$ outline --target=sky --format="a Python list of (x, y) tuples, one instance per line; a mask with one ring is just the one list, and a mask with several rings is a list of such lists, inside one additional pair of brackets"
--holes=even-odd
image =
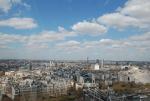
[(87, 56), (90, 59), (120, 60), (150, 61), (150, 0), (0, 0), (0, 59), (65, 59), (70, 60), (86, 59)]

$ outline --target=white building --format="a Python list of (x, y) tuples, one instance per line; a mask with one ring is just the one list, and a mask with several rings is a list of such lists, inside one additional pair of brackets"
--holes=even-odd
[(135, 81), (137, 83), (150, 83), (150, 78), (149, 80), (150, 75), (150, 71), (144, 70), (142, 70), (137, 67), (130, 67), (129, 70), (124, 71), (120, 71), (118, 74), (119, 78), (120, 81), (129, 82)]
[(94, 66), (94, 70), (100, 70), (100, 67), (98, 63), (97, 62)]
[(100, 66), (97, 62), (96, 64), (91, 64), (91, 65), (90, 69), (93, 70), (100, 70)]

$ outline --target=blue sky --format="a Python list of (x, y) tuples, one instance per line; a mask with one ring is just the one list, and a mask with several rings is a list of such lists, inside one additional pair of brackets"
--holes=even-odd
[(43, 0), (0, 0), (0, 58), (3, 59), (11, 58), (24, 59), (84, 59), (88, 56), (92, 59), (101, 58), (105, 59), (114, 60), (143, 60), (150, 61), (150, 56), (149, 52), (150, 48), (150, 29), (149, 31), (150, 23), (150, 1), (148, 0), (129, 0)]

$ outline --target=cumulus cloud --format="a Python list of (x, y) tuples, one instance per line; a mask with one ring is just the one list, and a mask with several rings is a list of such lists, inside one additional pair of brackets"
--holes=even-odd
[[(150, 57), (143, 55), (149, 55), (150, 47), (150, 34), (149, 29), (150, 25), (150, 4), (149, 0), (128, 0), (125, 4), (124, 6), (120, 7), (114, 12), (105, 14), (96, 19), (96, 21), (86, 21), (78, 22), (71, 26), (71, 30), (67, 30), (64, 28), (59, 26), (57, 31), (46, 30), (36, 34), (26, 35), (10, 34), (0, 33), (0, 48), (7, 48), (9, 43), (10, 44), (17, 43), (21, 43), (24, 48), (28, 49), (34, 49), (38, 50), (39, 49), (52, 50), (56, 55), (58, 50), (62, 56), (64, 56), (66, 52), (73, 52), (78, 50), (78, 55), (74, 54), (75, 57), (79, 56), (80, 57), (85, 55), (85, 56), (89, 55), (92, 56), (96, 54), (95, 56), (101, 55), (105, 57), (106, 56), (109, 60), (111, 56), (111, 59), (120, 57), (124, 59), (124, 57), (129, 58), (135, 57), (137, 60), (138, 56), (140, 56), (139, 58), (143, 57), (145, 59), (150, 59)], [(93, 36), (100, 35), (106, 33), (109, 27), (111, 27), (119, 29), (124, 29), (129, 27), (140, 28), (145, 28), (149, 30), (141, 30), (145, 33), (143, 33), (131, 36), (127, 38), (121, 39), (115, 39), (103, 38), (99, 40), (95, 40), (93, 41), (89, 40), (83, 41), (84, 40), (76, 41), (74, 38), (69, 40), (70, 39), (66, 37), (72, 37), (83, 34), (84, 35), (88, 35)], [(9, 18), (11, 19), (1, 20), (0, 23), (0, 27), (11, 27), (17, 29), (30, 29), (34, 28), (38, 26), (34, 19), (30, 18)], [(7, 3), (9, 0), (5, 0), (0, 0), (0, 9), (4, 11), (4, 12), (8, 12), (11, 8), (12, 5)], [(10, 0), (14, 2), (19, 4), (23, 0)], [(146, 53), (141, 54), (141, 50)], [(51, 46), (51, 42), (54, 44)], [(1, 6), (3, 5), (8, 5), (6, 6)], [(25, 5), (29, 7), (28, 5), (24, 4)], [(50, 45), (52, 48), (50, 49)]]
[(115, 28), (123, 28), (131, 26), (136, 27), (138, 27), (140, 23), (138, 19), (128, 16), (120, 14), (121, 13), (109, 13), (111, 14), (106, 14), (98, 18), (98, 20), (99, 22), (109, 26), (111, 26)]
[(37, 43), (31, 42), (29, 42), (24, 45), (24, 46), (31, 49), (45, 49), (49, 48), (48, 44), (46, 43), (41, 43), (35, 42)]
[(44, 31), (39, 34), (32, 35), (28, 36), (28, 37), (27, 41), (38, 42), (46, 42), (59, 40), (63, 40), (64, 38), (64, 36), (59, 33), (52, 31)]
[(22, 5), (28, 8), (31, 6), (25, 3), (21, 1), (24, 1), (22, 0), (0, 0), (0, 10), (6, 13), (12, 8), (12, 6), (17, 4)]
[(150, 34), (149, 30), (150, 24), (150, 1), (148, 0), (128, 0), (123, 7), (118, 7), (116, 11), (112, 13), (108, 13), (101, 16), (97, 19), (98, 22), (106, 25), (110, 27), (116, 28), (119, 29), (124, 29), (130, 27), (138, 28), (143, 29), (147, 29), (142, 31), (144, 31), (144, 33), (131, 36), (125, 39), (119, 40), (107, 40), (103, 42), (101, 42), (101, 44), (108, 43), (105, 45), (110, 46), (112, 47), (110, 48), (121, 48), (129, 50), (132, 49), (138, 50), (137, 51), (138, 54), (140, 50), (145, 51), (149, 51), (150, 49)]
[(115, 39), (103, 38), (99, 40), (89, 41), (89, 40), (81, 42), (79, 41), (74, 40), (66, 41), (61, 42), (56, 44), (57, 49), (61, 50), (60, 52), (68, 52), (72, 53), (76, 52), (78, 52), (74, 54), (80, 54), (82, 57), (84, 53), (85, 56), (90, 55), (91, 57), (94, 56), (101, 56), (105, 58), (110, 59), (111, 56), (111, 59), (137, 59), (141, 60), (143, 59), (147, 59), (150, 57), (145, 57), (145, 54), (149, 54), (150, 48), (150, 42), (148, 38), (145, 36), (149, 36), (149, 33), (145, 33), (143, 34), (130, 36), (130, 37), (122, 39)]
[(25, 41), (27, 37), (22, 35), (12, 34), (10, 34), (0, 33), (0, 43), (6, 43), (17, 42), (21, 42)]
[[(22, 43), (24, 48), (35, 49), (37, 50), (42, 49), (50, 49), (49, 45), (51, 45), (47, 42), (56, 41), (57, 41), (54, 45), (52, 50), (58, 52), (58, 51), (64, 55), (67, 53), (77, 52), (76, 54), (83, 56), (83, 54), (86, 55), (90, 52), (91, 55), (97, 53), (102, 55), (105, 57), (109, 57), (110, 59), (110, 55), (116, 57), (121, 56), (119, 57), (129, 56), (131, 52), (131, 51), (135, 51), (132, 54), (136, 59), (138, 55), (138, 54), (142, 54), (139, 52), (149, 52), (150, 48), (150, 42), (147, 36), (149, 36), (149, 33), (145, 33), (138, 36), (139, 35), (136, 35), (129, 37), (125, 39), (115, 39), (117, 40), (105, 38), (103, 39), (92, 41), (84, 41), (82, 42), (74, 40), (71, 40), (67, 41), (63, 39), (68, 36), (63, 35), (60, 37), (64, 37), (55, 39), (57, 38), (52, 37), (51, 36), (52, 35), (54, 35), (56, 37), (55, 34), (59, 34), (59, 35), (63, 34), (58, 31), (59, 32), (55, 32), (51, 31), (47, 33), (46, 31), (38, 34), (35, 34), (35, 36), (29, 35), (31, 36), (21, 35), (16, 35), (0, 34), (0, 42), (1, 44), (6, 44), (1, 47), (0, 48), (6, 48), (7, 46), (6, 42), (7, 43), (19, 42)], [(45, 36), (49, 36), (49, 33), (50, 37), (46, 37)], [(61, 28), (60, 31), (63, 31)], [(46, 41), (45, 42), (45, 37), (46, 39)], [(149, 53), (144, 53), (147, 54)], [(68, 37), (70, 37), (69, 35)], [(131, 58), (130, 56), (129, 58)], [(59, 40), (61, 41), (58, 41)], [(4, 42), (5, 40), (5, 43)], [(103, 53), (100, 53), (101, 52)], [(142, 55), (141, 56), (142, 58)]]
[(10, 43), (17, 42), (22, 42), (20, 43), (27, 42), (47, 42), (59, 40), (63, 40), (65, 38), (59, 35), (61, 34), (57, 34), (50, 32), (46, 31), (48, 32), (45, 31), (43, 32), (39, 33), (41, 34), (29, 35), (30, 36), (24, 35), (10, 34), (2, 34), (1, 32), (0, 37), (0, 42)]
[(27, 41), (38, 42), (47, 42), (56, 41), (63, 40), (67, 37), (71, 37), (76, 35), (74, 32), (63, 29), (65, 28), (59, 27), (58, 26), (58, 31), (42, 31), (41, 33), (28, 36)]
[(120, 8), (118, 8), (118, 11), (121, 11), (119, 12), (125, 15), (129, 15), (136, 18), (142, 18), (140, 19), (146, 18), (150, 18), (150, 1), (148, 0), (127, 0), (129, 1), (125, 3), (124, 7)]
[(150, 50), (150, 34), (149, 32), (147, 33), (146, 33), (139, 35), (134, 35), (129, 37), (125, 39), (116, 40), (110, 39), (101, 39), (97, 41), (87, 41), (83, 43), (82, 42), (83, 47), (88, 48), (95, 48), (93, 47), (98, 48), (118, 48), (127, 50), (131, 49), (142, 50)]
[(67, 37), (71, 37), (76, 35), (75, 32), (69, 31), (65, 29), (62, 27), (58, 27), (58, 31), (53, 31), (49, 30), (51, 31), (46, 30), (48, 31), (43, 31), (39, 33), (35, 34), (28, 35), (12, 34), (0, 33), (0, 43), (6, 43), (4, 44), (15, 43), (22, 43), (26, 45), (24, 46), (34, 46), (35, 44), (35, 48), (39, 43), (42, 47), (49, 47), (44, 44), (50, 42), (54, 41), (58, 41), (63, 40)]
[(150, 32), (146, 32), (146, 33), (139, 35), (135, 35), (128, 38), (128, 42), (129, 40), (132, 44), (132, 46), (141, 50), (150, 50)]
[(118, 40), (106, 39), (99, 39), (101, 40), (93, 41), (86, 41), (83, 43), (83, 47), (88, 48), (98, 47), (96, 48), (100, 47), (109, 47), (117, 43), (119, 43)]
[(100, 42), (100, 44), (105, 45), (109, 45), (114, 43), (114, 40), (110, 39), (102, 39), (98, 42)]
[(122, 14), (130, 16), (135, 18), (139, 20), (141, 24), (141, 27), (145, 27), (149, 28), (150, 26), (150, 1), (148, 0), (128, 0), (130, 1), (126, 2), (125, 6), (123, 8), (119, 8), (118, 11)]
[(87, 41), (83, 43), (83, 46), (88, 49), (88, 48), (92, 48), (98, 46), (99, 46), (99, 41)]
[(34, 19), (30, 18), (11, 18), (4, 20), (0, 20), (0, 26), (3, 27), (11, 27), (17, 29), (29, 29), (36, 28), (38, 26)]
[(146, 32), (146, 33), (139, 35), (132, 36), (131, 35), (130, 40), (137, 41), (150, 41), (150, 32)]
[(99, 24), (95, 22), (82, 21), (84, 22), (79, 22), (73, 25), (72, 28), (75, 32), (82, 34), (96, 35), (100, 35), (107, 32), (106, 26), (105, 28), (104, 26)]
[(131, 26), (132, 27), (145, 28), (149, 28), (150, 24), (150, 4), (149, 0), (128, 0), (123, 7), (119, 7), (116, 11), (117, 12), (105, 14), (104, 15), (99, 17), (98, 20), (98, 22), (105, 24), (108, 26), (114, 27), (117, 28), (126, 28)]
[(80, 49), (80, 42), (72, 40), (65, 42), (56, 44), (56, 47), (59, 49), (69, 50)]

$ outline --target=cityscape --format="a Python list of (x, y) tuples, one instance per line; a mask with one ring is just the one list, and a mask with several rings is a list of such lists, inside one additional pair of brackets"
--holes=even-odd
[(150, 0), (0, 0), (0, 101), (150, 101)]
[(87, 60), (70, 61), (68, 60), (10, 60), (1, 60), (0, 62), (1, 74), (0, 72), (1, 77), (0, 94), (1, 101), (149, 101), (150, 99), (150, 78), (149, 80), (150, 74), (150, 62), (124, 61), (115, 61), (101, 60), (97, 59), (95, 60), (91, 60), (87, 58)]

